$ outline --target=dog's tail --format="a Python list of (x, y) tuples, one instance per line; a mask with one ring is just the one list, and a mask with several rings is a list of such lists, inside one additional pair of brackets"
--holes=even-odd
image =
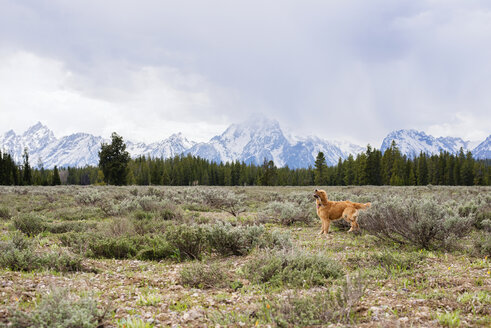
[(358, 209), (364, 209), (369, 208), (371, 207), (371, 203), (369, 202), (365, 203), (354, 203), (355, 208)]

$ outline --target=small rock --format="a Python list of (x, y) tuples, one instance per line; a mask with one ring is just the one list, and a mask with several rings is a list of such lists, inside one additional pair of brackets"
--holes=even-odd
[(185, 321), (189, 321), (194, 320), (200, 317), (202, 315), (196, 310), (192, 309), (184, 314), (182, 318)]
[(409, 318), (407, 317), (403, 317), (399, 318), (399, 321), (404, 322), (410, 321), (409, 320)]

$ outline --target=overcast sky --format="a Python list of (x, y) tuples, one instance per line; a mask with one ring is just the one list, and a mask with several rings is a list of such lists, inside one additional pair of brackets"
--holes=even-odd
[(438, 136), (456, 136), (475, 141), (484, 140), (491, 132), (491, 1), (346, 0), (332, 1), (288, 0), (207, 1), (41, 0), (0, 0), (0, 134), (12, 129), (19, 133), (39, 121), (51, 128), (57, 137), (81, 131), (107, 137), (115, 130), (126, 139), (150, 142), (164, 139), (177, 131), (196, 141), (205, 141), (224, 130), (229, 124), (243, 121), (253, 114), (261, 113), (279, 121), (285, 132), (296, 135), (314, 135), (327, 139), (340, 139), (379, 147), (384, 136), (391, 130), (413, 128)]

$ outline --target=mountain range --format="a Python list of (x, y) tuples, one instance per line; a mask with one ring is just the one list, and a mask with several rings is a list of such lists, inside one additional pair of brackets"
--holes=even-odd
[[(127, 149), (132, 157), (145, 156), (168, 158), (183, 154), (189, 154), (217, 162), (243, 161), (246, 163), (260, 165), (265, 160), (273, 160), (278, 167), (298, 168), (312, 166), (319, 151), (324, 153), (328, 165), (335, 165), (340, 158), (345, 159), (351, 154), (355, 155), (365, 150), (365, 148), (348, 142), (324, 140), (315, 136), (299, 137), (286, 137), (278, 122), (270, 119), (256, 117), (239, 124), (232, 124), (221, 134), (214, 137), (208, 142), (196, 143), (185, 138), (181, 133), (175, 134), (159, 142), (147, 144), (126, 140)], [(42, 164), (46, 168), (71, 166), (78, 167), (98, 164), (98, 153), (101, 143), (111, 140), (85, 133), (76, 133), (57, 139), (48, 127), (39, 122), (20, 135), (11, 130), (0, 136), (0, 150), (12, 154), (15, 161), (21, 163), (24, 149), (28, 149), (31, 165), (36, 167)], [(417, 156), (421, 151), (429, 154), (447, 151), (454, 154), (459, 152), (461, 147), (466, 151), (471, 150), (476, 159), (491, 158), (491, 136), (473, 148), (471, 142), (451, 137), (435, 137), (416, 130), (399, 130), (390, 133), (384, 139), (380, 148), (383, 152), (395, 141), (401, 152), (409, 157)]]

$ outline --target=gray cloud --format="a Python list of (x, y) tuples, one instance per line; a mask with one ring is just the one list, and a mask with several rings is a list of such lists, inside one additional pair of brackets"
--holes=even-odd
[[(3, 59), (0, 66), (0, 106), (10, 121), (0, 123), (0, 131), (42, 120), (62, 133), (81, 130), (108, 135), (112, 129), (141, 140), (160, 139), (179, 129), (190, 137), (205, 139), (219, 132), (227, 124), (244, 119), (252, 113), (264, 113), (276, 119), (292, 133), (312, 134), (331, 139), (344, 139), (378, 146), (385, 134), (394, 129), (411, 128), (474, 139), (483, 138), (489, 134), (491, 95), (487, 89), (491, 81), (491, 4), (487, 1), (181, 1), (0, 1), (0, 54)], [(32, 122), (23, 123), (31, 116)]]

